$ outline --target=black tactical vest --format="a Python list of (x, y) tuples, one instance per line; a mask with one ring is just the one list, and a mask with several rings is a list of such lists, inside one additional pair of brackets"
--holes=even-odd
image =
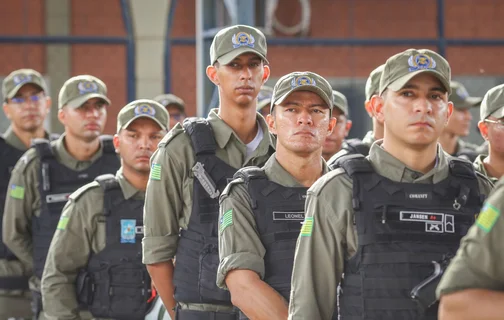
[[(4, 259), (9, 260), (18, 260), (15, 256), (5, 245), (1, 240), (2, 238), (2, 233), (3, 213), (6, 197), (10, 193), (9, 186), (9, 182), (11, 173), (16, 163), (24, 153), (24, 152), (10, 145), (0, 136), (0, 216), (0, 260)], [(18, 276), (14, 277), (0, 277), (0, 289), (9, 290), (24, 289), (24, 290), (28, 289), (28, 277)]]
[(120, 162), (112, 143), (112, 137), (108, 136), (101, 136), (103, 152), (103, 155), (88, 168), (81, 171), (75, 171), (69, 168), (57, 161), (54, 154), (49, 141), (42, 139), (36, 139), (33, 144), (40, 160), (39, 185), (38, 189), (40, 194), (41, 208), (39, 217), (33, 217), (32, 224), (32, 231), (34, 255), (34, 274), (41, 279), (49, 246), (60, 217), (62, 210), (66, 203), (70, 194), (82, 186), (92, 181), (97, 176), (108, 173), (114, 173), (120, 168)]
[(445, 256), (455, 254), (461, 240), (475, 220), (475, 215), (480, 211), (484, 198), (480, 193), (476, 174), (470, 162), (452, 159), (449, 164), (450, 175), (437, 184), (419, 184), (395, 182), (377, 174), (368, 161), (362, 157), (349, 157), (341, 162), (341, 166), (353, 180), (353, 204), (358, 241), (358, 251), (345, 265), (345, 272), (339, 299), (340, 316), (341, 320), (356, 319), (437, 319), (437, 305), (423, 311), (410, 297), (410, 292), (418, 284), (430, 276), (434, 270), (432, 261), (441, 261)]
[(470, 161), (471, 163), (475, 161), (479, 154), (478, 152), (468, 148), (463, 148), (457, 152), (455, 156), (460, 158), (463, 159)]
[(142, 263), (143, 211), (144, 200), (130, 199), (126, 200), (118, 182), (112, 174), (100, 175), (95, 179), (100, 185), (104, 192), (104, 200), (103, 213), (106, 225), (106, 245), (103, 250), (90, 256), (86, 269), (80, 272), (76, 282), (78, 300), (81, 306), (90, 311), (94, 318), (107, 318), (131, 320), (143, 320), (149, 309), (148, 300), (151, 294), (151, 280), (146, 268)]
[(218, 222), (219, 206), (218, 197), (237, 170), (220, 159), (216, 155), (216, 143), (211, 125), (204, 119), (190, 118), (185, 120), (183, 126), (190, 137), (196, 158), (196, 164), (193, 168), (194, 182), (192, 211), (187, 229), (181, 231), (176, 254), (176, 264), (174, 272), (175, 300), (186, 303), (202, 303), (226, 305), (231, 305), (229, 292), (221, 289), (216, 286), (217, 269), (219, 264), (218, 245)]
[(348, 155), (357, 154), (361, 154), (364, 156), (368, 156), (370, 148), (367, 144), (363, 143), (360, 139), (354, 138), (356, 139), (351, 139), (343, 141), (342, 148), (338, 152), (329, 159), (327, 163), (331, 170), (333, 170), (340, 166), (339, 162), (341, 158)]

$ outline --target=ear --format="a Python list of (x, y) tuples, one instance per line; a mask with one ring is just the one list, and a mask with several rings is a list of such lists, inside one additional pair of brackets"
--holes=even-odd
[(327, 134), (328, 136), (332, 134), (335, 127), (337, 123), (337, 118), (335, 117), (330, 117), (330, 120), (328, 126), (328, 134)]
[(51, 110), (52, 103), (52, 99), (48, 96), (46, 98), (46, 106), (44, 112), (45, 110), (45, 115), (47, 115)]
[(12, 120), (11, 117), (9, 107), (7, 103), (4, 103), (3, 106), (3, 111), (7, 118), (7, 119)]
[(347, 120), (345, 126), (345, 132), (344, 136), (345, 138), (348, 136), (350, 129), (351, 131), (352, 124), (353, 124), (351, 120)]
[(372, 118), (373, 116), (373, 112), (371, 102), (371, 100), (365, 102), (365, 109), (369, 116), (370, 117)]
[(113, 137), (113, 143), (115, 150), (115, 151), (118, 155), (120, 152), (120, 140), (118, 134), (115, 134)]
[(211, 65), (208, 65), (206, 69), (206, 74), (210, 81), (214, 84), (218, 86), (220, 83), (218, 79), (217, 73), (217, 69), (215, 66)]
[(478, 128), (482, 137), (486, 140), (488, 140), (488, 127), (487, 123), (483, 121), (479, 121), (478, 124)]
[(378, 95), (374, 95), (371, 99), (370, 101), (373, 117), (375, 117), (379, 122), (384, 123), (385, 118), (384, 117), (384, 99)]
[(263, 84), (269, 79), (270, 75), (270, 69), (269, 65), (264, 65), (264, 70), (262, 82)]
[(62, 109), (58, 110), (58, 119), (60, 122), (61, 123), (65, 126), (66, 125), (65, 121), (66, 123), (66, 114), (65, 109), (67, 107), (65, 107)]
[(275, 118), (272, 114), (268, 114), (267, 116), (266, 114), (266, 121), (268, 125), (269, 131), (274, 134), (277, 134), (275, 122)]
[(449, 119), (453, 112), (454, 108), (454, 105), (450, 100), (447, 105), (447, 121), (446, 119), (447, 123)]

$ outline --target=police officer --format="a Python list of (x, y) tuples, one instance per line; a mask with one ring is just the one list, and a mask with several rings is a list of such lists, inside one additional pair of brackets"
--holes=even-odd
[(149, 307), (150, 278), (145, 267), (141, 262), (141, 241), (143, 233), (143, 213), (144, 195), (150, 171), (149, 160), (157, 145), (167, 132), (169, 117), (167, 110), (160, 104), (154, 101), (144, 99), (131, 102), (120, 111), (117, 118), (117, 133), (114, 137), (114, 145), (121, 158), (122, 165), (115, 176), (109, 174), (98, 176), (95, 181), (85, 185), (72, 194), (63, 211), (49, 249), (41, 286), (44, 305), (44, 314), (51, 319), (66, 319), (78, 317), (79, 302), (89, 310), (94, 318), (133, 319), (143, 319)]
[(162, 105), (166, 108), (168, 112), (170, 117), (170, 121), (169, 128), (173, 128), (177, 123), (182, 123), (186, 117), (185, 108), (185, 103), (182, 99), (177, 96), (173, 94), (164, 94), (157, 96), (153, 99)]
[(258, 112), (261, 113), (265, 119), (267, 115), (270, 114), (271, 104), (271, 99), (273, 91), (273, 88), (263, 85), (261, 89), (257, 98), (258, 99), (257, 108)]
[(498, 179), (504, 175), (504, 85), (499, 85), (489, 90), (486, 94), (481, 105), (480, 112), (480, 120), (478, 124), (480, 133), (488, 144), (488, 156), (483, 154), (478, 156), (474, 162), (475, 168), (489, 178), (492, 182), (496, 183)]
[(503, 240), (504, 228), (504, 220), (502, 214), (504, 210), (504, 179), (500, 179), (484, 206), (476, 221), (462, 241), (456, 255), (445, 272), (437, 289), (437, 293), (440, 297), (439, 320), (503, 319), (504, 307), (502, 303), (504, 299), (504, 270), (502, 266), (504, 262)]
[(379, 95), (373, 96), (371, 102), (375, 116), (384, 123), (384, 139), (373, 144), (368, 158), (358, 155), (350, 155), (341, 161), (341, 167), (323, 176), (308, 190), (306, 204), (306, 217), (297, 243), (292, 280), (291, 302), (289, 308), (289, 319), (329, 319), (333, 313), (337, 287), (341, 280), (341, 293), (339, 297), (339, 315), (341, 319), (437, 319), (437, 308), (422, 309), (410, 297), (410, 291), (434, 272), (432, 263), (455, 251), (460, 240), (474, 220), (474, 215), (481, 209), (482, 197), (490, 193), (491, 183), (483, 176), (477, 174), (469, 162), (446, 155), (437, 142), (438, 138), (447, 122), (454, 106), (448, 100), (450, 89), (450, 67), (445, 59), (433, 51), (409, 49), (388, 58), (381, 78)]
[(241, 311), (241, 318), (262, 319), (287, 319), (290, 284), (295, 245), (304, 216), (304, 201), (307, 189), (320, 177), (329, 170), (321, 156), (323, 143), (335, 125), (336, 119), (331, 117), (332, 101), (332, 90), (329, 82), (317, 74), (310, 72), (295, 72), (282, 77), (276, 84), (273, 92), (272, 103), (273, 109), (267, 119), (270, 131), (277, 135), (276, 152), (262, 168), (248, 167), (239, 170), (220, 198), (219, 237), (219, 247), (220, 263), (217, 275), (217, 285), (230, 291), (233, 302)]
[[(17, 161), (30, 146), (32, 139), (37, 138), (50, 138), (43, 126), (45, 118), (50, 110), (51, 100), (47, 93), (47, 86), (44, 79), (37, 71), (30, 69), (19, 69), (9, 74), (2, 83), (2, 95), (4, 99), (3, 109), (6, 116), (12, 123), (0, 139), (0, 168), (1, 172), (0, 185), (0, 222), (3, 216), (3, 210), (7, 193), (16, 195), (19, 189), (8, 190), (8, 184), (12, 170)], [(31, 272), (31, 267), (22, 263), (7, 248), (0, 240), (0, 319), (7, 319), (11, 317), (31, 317), (30, 304), (31, 296), (28, 289), (28, 277)]]
[(16, 192), (10, 192), (6, 200), (3, 221), (3, 241), (22, 263), (33, 268), (35, 277), (30, 280), (30, 288), (33, 292), (34, 301), (33, 306), (36, 316), (41, 311), (40, 284), (46, 255), (62, 209), (70, 194), (79, 187), (91, 181), (98, 175), (114, 172), (119, 168), (119, 161), (110, 139), (100, 139), (106, 120), (107, 107), (110, 103), (105, 84), (97, 78), (88, 75), (74, 77), (66, 81), (59, 93), (59, 107), (58, 118), (66, 130), (59, 139), (51, 142), (43, 139), (34, 142), (34, 147), (27, 151), (15, 165), (8, 187)]
[[(220, 30), (215, 37), (210, 50), (210, 64), (207, 68), (207, 76), (219, 88), (220, 108), (211, 110), (206, 119), (197, 118), (187, 119), (182, 126), (176, 125), (161, 142), (151, 161), (152, 167), (146, 194), (144, 219), (145, 235), (143, 242), (143, 260), (165, 305), (173, 319), (175, 302), (178, 302), (177, 319), (214, 319), (219, 320), (236, 319), (228, 292), (216, 287), (216, 277), (219, 260), (217, 246), (218, 208), (218, 197), (238, 168), (253, 165), (263, 165), (272, 153), (273, 148), (266, 121), (256, 111), (258, 92), (269, 76), (265, 35), (257, 29), (242, 24)], [(175, 269), (172, 261), (176, 255)]]
[(474, 161), (478, 154), (476, 151), (477, 145), (471, 144), (463, 141), (461, 137), (469, 136), (472, 117), (470, 109), (475, 107), (479, 107), (483, 98), (479, 97), (471, 97), (464, 86), (460, 83), (455, 81), (450, 82), (452, 92), (448, 99), (454, 104), (454, 111), (449, 120), (439, 139), (439, 141), (444, 151), (445, 151), (451, 155), (461, 157), (472, 162)]
[(339, 91), (333, 90), (333, 94), (332, 97), (334, 108), (331, 115), (336, 119), (336, 124), (331, 134), (328, 135), (323, 145), (322, 154), (323, 158), (327, 161), (341, 149), (344, 148), (349, 149), (353, 147), (344, 139), (347, 137), (352, 126), (352, 121), (348, 119), (349, 110), (347, 98)]

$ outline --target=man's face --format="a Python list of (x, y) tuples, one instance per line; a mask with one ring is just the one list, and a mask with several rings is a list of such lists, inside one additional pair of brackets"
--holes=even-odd
[(412, 148), (424, 148), (435, 143), (444, 129), (454, 106), (447, 99), (447, 94), (446, 90), (438, 79), (430, 73), (421, 73), (413, 78), (399, 91), (386, 90), (382, 97), (373, 97), (373, 105), (375, 112), (375, 116), (379, 119), (383, 119), (385, 126), (385, 138)]
[(299, 155), (308, 155), (314, 152), (321, 152), (322, 146), (326, 138), (331, 132), (334, 126), (336, 120), (329, 117), (330, 111), (325, 101), (316, 94), (308, 91), (295, 91), (288, 96), (280, 105), (276, 105), (273, 110), (273, 114), (268, 115), (267, 119), (269, 126), (271, 132), (277, 135), (277, 149), (282, 148)]
[(269, 76), (269, 67), (264, 65), (262, 59), (254, 53), (246, 53), (237, 57), (226, 65), (218, 65), (209, 67), (210, 69), (215, 68), (215, 72), (214, 76), (208, 75), (211, 79), (220, 89), (221, 98), (225, 101), (230, 101), (242, 106), (248, 106), (255, 101), (262, 86)]
[[(489, 143), (489, 147), (492, 151), (493, 154), (497, 154), (504, 157), (504, 118), (499, 119), (491, 116), (487, 118), (490, 122), (485, 121), (477, 123), (482, 135)], [(494, 121), (499, 123), (492, 123)]]
[(186, 117), (184, 113), (176, 106), (172, 104), (171, 104), (166, 107), (170, 117), (169, 125), (169, 129), (173, 128), (177, 123), (181, 123), (181, 125)]
[(49, 97), (47, 97), (40, 87), (32, 84), (26, 84), (21, 87), (12, 99), (8, 99), (6, 103), (4, 103), (3, 109), (7, 117), (15, 127), (27, 132), (34, 132), (43, 126), (44, 120), (50, 110), (51, 101)]
[(65, 132), (82, 140), (87, 142), (91, 142), (100, 136), (103, 132), (106, 120), (108, 103), (100, 98), (93, 98), (86, 101), (84, 104), (77, 108), (72, 108), (65, 106), (59, 111), (58, 116), (60, 120), (65, 127)]
[(333, 115), (336, 120), (336, 124), (331, 134), (327, 136), (323, 145), (323, 157), (327, 160), (341, 149), (342, 144), (344, 140), (348, 135), (351, 128), (351, 121), (348, 120), (341, 110), (334, 108), (333, 111)]
[(126, 129), (122, 129), (114, 138), (114, 144), (122, 160), (122, 166), (148, 176), (150, 170), (150, 166), (149, 161), (158, 144), (166, 133), (156, 122), (148, 118), (138, 118), (131, 123)]
[(445, 127), (445, 131), (454, 135), (464, 137), (468, 136), (470, 132), (470, 128), (472, 117), (470, 109), (458, 109), (454, 108), (453, 112), (449, 119), (447, 126)]

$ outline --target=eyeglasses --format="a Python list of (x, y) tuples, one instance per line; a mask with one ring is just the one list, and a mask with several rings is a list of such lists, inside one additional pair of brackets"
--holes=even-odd
[(31, 102), (33, 103), (37, 103), (41, 101), (44, 97), (44, 94), (42, 93), (37, 93), (39, 94), (23, 97), (15, 97), (11, 98), (11, 103), (16, 104), (22, 104)]
[(485, 119), (484, 122), (491, 123), (495, 124), (497, 129), (504, 130), (504, 120), (497, 120)]

